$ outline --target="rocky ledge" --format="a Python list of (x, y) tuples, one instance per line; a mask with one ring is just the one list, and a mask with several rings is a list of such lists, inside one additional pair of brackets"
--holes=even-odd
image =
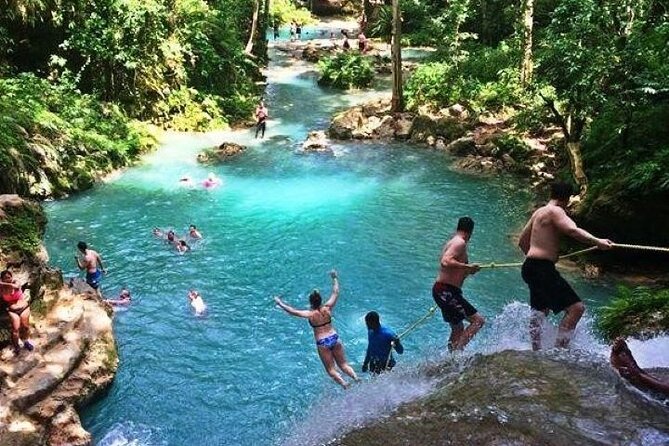
[[(1, 351), (0, 376), (0, 444), (4, 446), (43, 445), (91, 445), (91, 436), (81, 426), (77, 410), (99, 394), (112, 382), (118, 365), (118, 358), (112, 329), (111, 308), (99, 300), (87, 285), (82, 293), (63, 287), (62, 274), (48, 267), (45, 251), (37, 247), (36, 252), (11, 249), (10, 245), (2, 244), (0, 248), (0, 259), (5, 267), (11, 268), (19, 283), (27, 282), (31, 284), (26, 294), (30, 298), (31, 314), (31, 338), (35, 344), (35, 350), (31, 352), (24, 350), (16, 357), (9, 347)], [(16, 209), (40, 207), (15, 196), (0, 196), (0, 235), (7, 237), (5, 225), (8, 216), (16, 215)], [(7, 320), (0, 321), (5, 345), (7, 345)], [(38, 235), (44, 229), (38, 227)]]
[(659, 445), (669, 443), (669, 408), (640, 394), (626, 385), (606, 362), (573, 352), (552, 354), (510, 351), (500, 353), (474, 358), (462, 371), (462, 364), (443, 365), (429, 372), (441, 380), (434, 391), (423, 399), (401, 406), (395, 413), (357, 429), (329, 443), (333, 445), (359, 446), (372, 444), (389, 446), (410, 445), (436, 446), (451, 445), (631, 445)]
[(439, 110), (421, 109), (416, 113), (391, 113), (389, 100), (384, 99), (354, 107), (344, 111), (334, 117), (328, 130), (328, 135), (334, 139), (408, 139), (454, 156), (454, 166), (461, 170), (480, 173), (493, 173), (505, 171), (517, 172), (530, 175), (535, 185), (551, 180), (560, 162), (556, 157), (555, 147), (560, 143), (560, 131), (550, 129), (539, 135), (528, 136), (514, 132), (507, 119), (502, 116), (475, 114), (460, 104)]
[(228, 142), (224, 142), (217, 147), (212, 149), (208, 149), (201, 152), (197, 155), (197, 161), (204, 164), (212, 164), (221, 163), (244, 152), (247, 147), (234, 143)]

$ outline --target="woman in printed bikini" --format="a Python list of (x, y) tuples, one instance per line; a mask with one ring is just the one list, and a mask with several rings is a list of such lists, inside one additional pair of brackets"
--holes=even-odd
[(30, 351), (34, 348), (33, 344), (29, 341), (30, 321), (30, 306), (23, 294), (26, 285), (22, 286), (18, 285), (14, 279), (12, 274), (9, 270), (5, 270), (0, 273), (0, 292), (8, 313), (10, 317), (12, 329), (11, 338), (14, 349), (14, 353), (18, 355), (20, 352), (20, 338), (23, 342), (23, 347)]
[(332, 324), (332, 311), (337, 301), (339, 293), (339, 286), (337, 274), (334, 270), (330, 272), (333, 282), (332, 294), (324, 305), (320, 293), (316, 290), (312, 291), (309, 297), (311, 309), (307, 310), (298, 310), (284, 303), (279, 297), (275, 297), (275, 301), (280, 308), (294, 316), (306, 318), (313, 329), (319, 356), (329, 376), (346, 389), (350, 384), (345, 381), (336, 369), (335, 364), (343, 372), (355, 380), (359, 380), (353, 369), (347, 362), (343, 345)]

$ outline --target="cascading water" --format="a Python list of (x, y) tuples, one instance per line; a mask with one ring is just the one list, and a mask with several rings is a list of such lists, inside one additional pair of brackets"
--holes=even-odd
[[(376, 309), (384, 322), (400, 332), (432, 305), (430, 291), (441, 246), (453, 230), (458, 217), (469, 214), (477, 221), (469, 255), (474, 262), (519, 260), (512, 236), (524, 222), (530, 194), (510, 178), (482, 178), (453, 172), (443, 154), (399, 143), (336, 143), (334, 159), (294, 154), (310, 129), (325, 128), (333, 111), (379, 94), (373, 91), (345, 94), (316, 87), (313, 66), (292, 59), (289, 53), (272, 51), (266, 99), (270, 116), (265, 141), (254, 140), (252, 131), (208, 134), (167, 134), (161, 149), (143, 163), (96, 189), (46, 206), (50, 221), (46, 241), (53, 262), (68, 275), (78, 274), (71, 259), (76, 241), (85, 240), (102, 254), (110, 270), (102, 285), (105, 293), (112, 296), (124, 285), (131, 289), (135, 302), (114, 318), (121, 363), (117, 377), (107, 396), (84, 410), (81, 417), (99, 445), (210, 445), (306, 444), (320, 442), (389, 412), (400, 403), (425, 395), (435, 384), (435, 379), (420, 372), (419, 364), (441, 359), (448, 330), (438, 314), (406, 338), (406, 350), (395, 373), (354, 387), (349, 393), (339, 390), (323, 372), (307, 322), (287, 316), (273, 306), (271, 297), (279, 293), (294, 306), (306, 306), (306, 294), (314, 287), (329, 291), (328, 270), (336, 266), (341, 275), (342, 297), (335, 311), (335, 322), (353, 366), (359, 370), (366, 346), (365, 312)], [(527, 312), (527, 292), (517, 269), (482, 271), (465, 283), (465, 293), (489, 321), (469, 349), (469, 353), (529, 348), (526, 331)], [(196, 224), (205, 236), (183, 257), (150, 234), (153, 227), (172, 227), (182, 235), (189, 224)], [(205, 168), (195, 162), (197, 152), (227, 140), (250, 146), (247, 152), (226, 165)], [(612, 295), (612, 284), (569, 277), (591, 310)], [(592, 351), (603, 365), (605, 349), (582, 323), (576, 335), (575, 348)], [(201, 293), (209, 309), (204, 317), (193, 316), (185, 294), (193, 287)], [(224, 180), (221, 186), (207, 191), (197, 185), (210, 171)], [(184, 187), (178, 180), (186, 175), (194, 179), (195, 188)], [(639, 360), (646, 367), (659, 357), (650, 352)], [(632, 343), (632, 349), (656, 348)], [(666, 348), (656, 347), (668, 361)]]

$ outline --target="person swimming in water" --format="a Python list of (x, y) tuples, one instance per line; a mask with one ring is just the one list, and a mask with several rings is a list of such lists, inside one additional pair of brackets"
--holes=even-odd
[(197, 229), (195, 225), (190, 225), (189, 228), (189, 236), (194, 239), (202, 239), (202, 235), (201, 234)]
[(102, 298), (101, 283), (102, 275), (107, 273), (103, 265), (101, 257), (97, 252), (88, 248), (86, 242), (81, 241), (76, 245), (83, 256), (83, 259), (76, 255), (75, 258), (77, 265), (80, 270), (86, 270), (86, 282), (90, 287), (94, 289), (98, 297)]
[(178, 252), (182, 254), (192, 249), (190, 247), (185, 240), (179, 240), (176, 244), (175, 246)]
[(213, 172), (209, 172), (208, 176), (202, 183), (203, 187), (207, 189), (214, 188), (220, 185), (222, 182)]
[(30, 327), (30, 304), (24, 296), (23, 292), (27, 286), (21, 286), (17, 284), (10, 270), (5, 270), (0, 273), (0, 292), (11, 322), (11, 336), (14, 352), (17, 356), (20, 352), (20, 340), (23, 341), (23, 347), (30, 351), (34, 350), (34, 346), (29, 339)]
[(125, 287), (123, 287), (119, 294), (118, 299), (107, 299), (104, 301), (114, 306), (124, 306), (129, 305), (132, 301), (131, 292)]
[(351, 386), (342, 377), (335, 367), (335, 363), (340, 370), (353, 379), (359, 381), (355, 372), (346, 360), (344, 347), (332, 324), (332, 312), (339, 296), (339, 285), (337, 273), (334, 269), (330, 273), (333, 283), (332, 294), (326, 303), (322, 305), (322, 297), (316, 289), (309, 294), (310, 310), (298, 310), (283, 302), (279, 297), (275, 297), (276, 304), (282, 309), (291, 315), (308, 319), (309, 323), (313, 329), (318, 353), (326, 371), (331, 378), (345, 389)]
[(190, 290), (188, 294), (189, 301), (195, 312), (195, 315), (202, 315), (206, 310), (206, 305), (198, 291), (194, 290)]

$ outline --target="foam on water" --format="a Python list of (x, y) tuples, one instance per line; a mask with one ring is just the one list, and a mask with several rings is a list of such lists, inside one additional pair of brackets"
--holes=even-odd
[(110, 430), (97, 444), (97, 446), (165, 446), (169, 444), (168, 441), (159, 438), (160, 436), (149, 427), (144, 425), (138, 424), (128, 421), (129, 422), (119, 423), (113, 426)]

